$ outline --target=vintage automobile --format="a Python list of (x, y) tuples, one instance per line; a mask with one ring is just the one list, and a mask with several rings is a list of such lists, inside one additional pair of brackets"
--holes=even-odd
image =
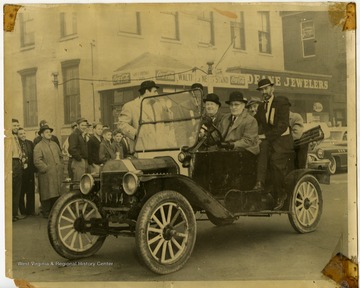
[[(59, 255), (70, 260), (91, 256), (99, 250), (108, 236), (130, 235), (135, 237), (136, 248), (140, 258), (151, 271), (160, 274), (172, 273), (182, 268), (188, 260), (195, 246), (197, 226), (196, 213), (205, 213), (210, 221), (216, 225), (224, 225), (232, 223), (241, 216), (270, 216), (274, 214), (287, 214), (293, 228), (300, 233), (314, 232), (319, 224), (323, 208), (323, 200), (319, 182), (329, 184), (330, 177), (324, 170), (310, 169), (290, 169), (285, 182), (288, 195), (288, 199), (281, 210), (274, 210), (274, 200), (271, 182), (267, 184), (265, 190), (252, 190), (256, 180), (256, 158), (242, 151), (226, 149), (222, 142), (212, 135), (220, 133), (209, 121), (207, 134), (202, 139), (198, 139), (201, 124), (202, 98), (200, 90), (190, 90), (169, 94), (147, 97), (142, 100), (141, 107), (140, 125), (135, 146), (136, 156), (123, 159), (117, 159), (106, 162), (99, 175), (84, 174), (79, 183), (73, 183), (72, 191), (61, 196), (55, 204), (50, 214), (48, 225), (48, 234), (51, 245)], [(218, 149), (203, 149), (206, 141), (212, 138)]]
[(335, 127), (333, 128), (329, 128), (330, 136), (322, 141), (309, 151), (309, 157), (311, 157), (310, 164), (313, 167), (324, 165), (325, 161), (329, 161), (329, 166), (328, 164), (327, 169), (330, 174), (334, 174), (341, 169), (347, 168), (347, 127)]

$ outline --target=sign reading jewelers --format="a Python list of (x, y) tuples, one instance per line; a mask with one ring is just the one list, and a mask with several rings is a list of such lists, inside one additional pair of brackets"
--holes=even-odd
[(330, 81), (332, 77), (329, 75), (312, 74), (308, 73), (286, 72), (265, 71), (242, 68), (233, 68), (228, 72), (233, 72), (242, 73), (242, 75), (246, 75), (249, 90), (256, 90), (258, 81), (266, 78), (271, 80), (274, 84), (277, 89), (282, 91), (291, 90), (299, 92), (313, 92), (317, 94), (327, 94), (332, 90), (331, 83), (333, 81)]

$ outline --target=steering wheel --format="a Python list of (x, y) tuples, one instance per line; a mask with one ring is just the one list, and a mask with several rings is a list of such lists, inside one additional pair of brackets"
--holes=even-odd
[[(211, 146), (216, 145), (217, 147), (221, 147), (221, 144), (223, 141), (222, 133), (220, 131), (214, 124), (211, 118), (207, 116), (204, 116), (203, 119), (203, 124), (206, 128), (206, 133), (204, 137), (206, 139), (202, 142), (207, 146)], [(215, 133), (215, 135), (212, 134)]]

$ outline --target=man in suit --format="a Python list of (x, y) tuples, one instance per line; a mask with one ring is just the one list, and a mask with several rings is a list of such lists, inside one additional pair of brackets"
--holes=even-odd
[[(19, 141), (22, 151), (22, 167), (23, 171), (22, 176), (21, 190), (19, 206), (20, 212), (23, 215), (35, 215), (35, 182), (34, 178), (35, 168), (33, 161), (33, 153), (34, 145), (31, 141), (26, 139), (26, 133), (23, 128), (19, 128), (18, 133)], [(26, 196), (26, 205), (24, 200)]]
[(20, 197), (21, 193), (22, 175), (23, 171), (22, 170), (22, 151), (19, 140), (18, 135), (18, 131), (20, 127), (19, 121), (16, 119), (12, 119), (12, 137), (11, 139), (12, 143), (11, 148), (12, 146), (12, 214), (13, 216), (12, 221), (14, 222), (25, 218), (25, 215), (18, 215)]
[(78, 126), (72, 133), (69, 137), (69, 148), (68, 150), (73, 159), (72, 161), (73, 181), (80, 181), (81, 177), (84, 173), (88, 172), (88, 159), (87, 136), (87, 131), (89, 124), (85, 118), (81, 118), (77, 120)]
[(291, 167), (290, 166), (293, 162), (294, 153), (293, 146), (293, 141), (289, 126), (289, 110), (290, 104), (287, 98), (282, 96), (274, 96), (274, 84), (268, 79), (263, 79), (258, 82), (258, 86), (257, 90), (261, 92), (263, 97), (264, 102), (259, 105), (256, 117), (259, 127), (259, 138), (261, 139), (260, 150), (260, 154), (258, 158), (257, 181), (254, 189), (262, 189), (265, 182), (266, 175), (268, 164), (271, 172), (271, 178), (273, 182), (273, 196), (276, 202), (273, 210), (279, 210), (283, 206), (287, 196), (284, 185), (284, 179)]
[(258, 133), (258, 127), (256, 119), (249, 114), (245, 107), (247, 100), (241, 92), (235, 91), (230, 94), (229, 100), (224, 103), (229, 104), (230, 108), (230, 113), (225, 115), (220, 122), (218, 127), (226, 144), (222, 144), (225, 148), (236, 149), (250, 152), (253, 155), (257, 155), (259, 152)]
[(94, 132), (92, 136), (91, 135), (87, 144), (88, 148), (88, 162), (91, 174), (92, 173), (99, 173), (100, 169), (100, 165), (102, 164), (99, 158), (99, 152), (100, 144), (102, 140), (103, 126), (101, 123), (95, 123), (93, 126), (93, 130)]
[(134, 153), (134, 145), (139, 126), (140, 114), (140, 108), (141, 102), (144, 97), (158, 95), (158, 90), (159, 88), (154, 81), (148, 80), (141, 83), (139, 90), (138, 89), (140, 96), (125, 104), (122, 109), (118, 121), (118, 128), (129, 140), (130, 149), (130, 153)]

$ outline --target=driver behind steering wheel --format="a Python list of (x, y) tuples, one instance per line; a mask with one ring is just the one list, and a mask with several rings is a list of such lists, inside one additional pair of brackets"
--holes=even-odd
[(233, 149), (247, 151), (254, 155), (258, 155), (260, 151), (259, 146), (258, 129), (258, 125), (256, 119), (248, 113), (245, 107), (248, 101), (247, 100), (242, 93), (238, 91), (233, 91), (229, 96), (229, 100), (224, 102), (229, 104), (230, 112), (223, 117), (218, 126), (219, 129), (222, 135), (223, 141), (220, 146), (226, 149)]

